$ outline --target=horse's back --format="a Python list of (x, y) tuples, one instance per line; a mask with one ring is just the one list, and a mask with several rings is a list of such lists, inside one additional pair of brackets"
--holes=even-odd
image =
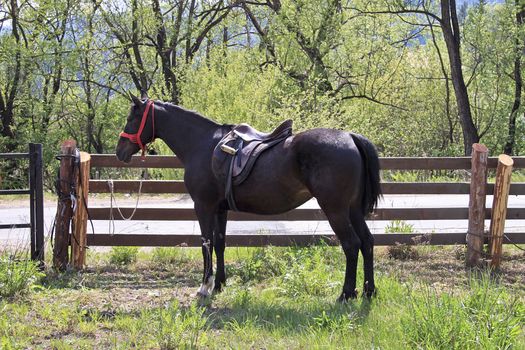
[(363, 173), (362, 160), (358, 149), (350, 133), (331, 129), (312, 129), (292, 136), (260, 156), (255, 165), (249, 178), (234, 190), (236, 200), (240, 210), (264, 214), (271, 214), (288, 211), (298, 206), (314, 196), (318, 198), (324, 195), (334, 197), (342, 195), (349, 201), (358, 201), (360, 197), (360, 191), (355, 189), (362, 179)]

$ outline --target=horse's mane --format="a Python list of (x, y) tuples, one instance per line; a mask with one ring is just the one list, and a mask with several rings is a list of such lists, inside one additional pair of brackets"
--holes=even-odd
[(196, 111), (190, 110), (169, 102), (156, 101), (156, 104), (158, 104), (165, 108), (168, 113), (172, 114), (177, 114), (178, 116), (187, 117), (191, 118), (201, 123), (205, 123), (211, 126), (216, 126), (218, 127), (222, 125), (202, 115)]

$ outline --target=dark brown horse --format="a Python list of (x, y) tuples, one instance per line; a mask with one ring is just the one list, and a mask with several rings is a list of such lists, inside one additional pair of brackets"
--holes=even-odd
[[(375, 291), (373, 267), (373, 238), (365, 221), (365, 216), (373, 210), (381, 194), (378, 155), (372, 143), (361, 135), (337, 130), (318, 128), (295, 134), (261, 154), (248, 179), (235, 188), (235, 200), (238, 210), (258, 214), (276, 214), (288, 211), (315, 197), (341, 243), (346, 259), (346, 273), (340, 301), (357, 297), (356, 278), (358, 251), (361, 250), (364, 261), (364, 295), (370, 297)], [(213, 150), (223, 136), (233, 129), (233, 125), (222, 125), (173, 104), (132, 97), (133, 103), (125, 128), (118, 142), (116, 153), (119, 160), (129, 162), (131, 157), (156, 137), (162, 139), (180, 159), (185, 169), (184, 182), (192, 199), (201, 230), (203, 245), (204, 270), (202, 284), (198, 292), (202, 296), (207, 296), (213, 291), (220, 291), (226, 280), (224, 264), (225, 237), (228, 207), (224, 185), (215, 177), (211, 167)], [(216, 278), (213, 278), (212, 255), (214, 249), (217, 260)]]

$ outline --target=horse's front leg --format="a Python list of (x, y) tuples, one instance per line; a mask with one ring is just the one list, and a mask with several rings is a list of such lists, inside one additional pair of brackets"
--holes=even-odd
[(195, 202), (195, 210), (199, 223), (201, 231), (203, 263), (203, 276), (202, 283), (197, 293), (200, 297), (206, 297), (210, 295), (214, 288), (213, 265), (212, 255), (213, 253), (213, 238), (216, 209), (209, 206)]
[(215, 252), (217, 259), (217, 265), (215, 285), (214, 292), (220, 292), (223, 285), (225, 285), (226, 279), (224, 261), (225, 239), (227, 219), (227, 210), (219, 210), (215, 216), (214, 243)]

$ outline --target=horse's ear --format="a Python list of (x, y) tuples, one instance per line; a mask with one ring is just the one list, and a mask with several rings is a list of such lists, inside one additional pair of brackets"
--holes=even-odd
[(132, 93), (130, 91), (129, 95), (132, 102), (137, 106), (141, 106), (142, 102), (141, 99), (140, 99)]
[(147, 99), (145, 100), (149, 99), (149, 98), (146, 91), (145, 90), (141, 90), (141, 99), (143, 100)]

